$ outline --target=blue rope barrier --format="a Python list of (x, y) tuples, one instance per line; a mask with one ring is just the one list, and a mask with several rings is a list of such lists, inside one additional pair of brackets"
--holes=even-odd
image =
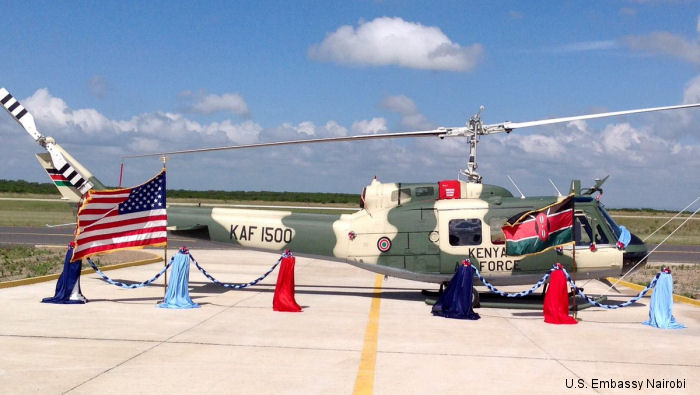
[(522, 297), (530, 295), (536, 290), (542, 286), (546, 282), (550, 275), (551, 271), (555, 270), (555, 268), (552, 268), (549, 273), (547, 273), (529, 290), (516, 293), (508, 293), (497, 289), (484, 278), (476, 267), (474, 266), (475, 273), (481, 282), (493, 293), (503, 296), (513, 298), (518, 297)]
[(172, 264), (174, 260), (174, 257), (172, 257), (167, 265), (157, 274), (149, 280), (139, 283), (132, 284), (128, 284), (121, 282), (115, 281), (107, 276), (94, 264), (90, 258), (87, 258), (87, 261), (91, 266), (95, 272), (103, 278), (107, 282), (113, 285), (118, 286), (125, 289), (132, 289), (144, 287), (151, 284), (155, 281), (162, 275), (163, 275)]
[(660, 276), (661, 272), (657, 273), (656, 275), (649, 285), (636, 296), (625, 302), (615, 305), (608, 305), (602, 304), (593, 299), (587, 295), (576, 285), (574, 281), (563, 267), (562, 269), (568, 281), (576, 291), (579, 295), (586, 299), (592, 305), (606, 309), (616, 309), (628, 306), (636, 302), (646, 295), (652, 288), (654, 288)]
[(589, 303), (595, 306), (607, 309), (614, 309), (626, 307), (636, 302), (646, 295), (650, 290), (654, 288), (660, 276), (661, 272), (657, 273), (655, 277), (645, 289), (641, 291), (638, 295), (627, 301), (616, 305), (606, 305), (600, 303), (584, 293), (582, 289), (577, 286), (574, 281), (564, 267), (560, 267), (556, 264), (550, 269), (549, 273), (547, 273), (529, 290), (516, 293), (507, 293), (496, 288), (485, 279), (474, 265), (474, 271), (479, 279), (491, 292), (502, 296), (514, 298), (517, 297), (522, 297), (530, 295), (544, 284), (554, 270), (562, 270), (566, 276), (567, 280), (575, 290), (577, 294), (583, 297)]
[(224, 283), (216, 279), (208, 273), (205, 269), (201, 267), (191, 254), (189, 255), (191, 260), (200, 271), (205, 276), (214, 283), (221, 286), (228, 288), (236, 289), (240, 289), (255, 285), (267, 277), (281, 262), (283, 258), (294, 256), (287, 249), (282, 255), (274, 265), (264, 274), (260, 277), (248, 283)]

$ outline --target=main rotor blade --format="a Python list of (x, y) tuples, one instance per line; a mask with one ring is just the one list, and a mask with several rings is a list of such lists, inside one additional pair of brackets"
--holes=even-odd
[(453, 129), (440, 128), (432, 130), (408, 132), (387, 133), (324, 138), (293, 140), (263, 143), (206, 148), (175, 151), (124, 156), (123, 159), (171, 155), (217, 151), (277, 146), (316, 143), (352, 141), (357, 141), (377, 139), (415, 137), (430, 137), (432, 136), (443, 137)]
[(694, 104), (689, 104), (650, 108), (612, 112), (584, 115), (549, 119), (525, 122), (505, 122), (500, 124), (488, 125), (484, 126), (485, 131), (492, 128), (497, 132), (502, 128), (509, 132), (513, 129), (552, 124), (557, 123), (569, 122), (577, 120), (583, 120), (607, 117), (657, 111), (688, 108), (700, 107), (700, 103), (692, 103)]
[(428, 137), (453, 137), (480, 134), (484, 135), (512, 131), (513, 129), (567, 122), (640, 113), (657, 111), (700, 107), (700, 103), (689, 104), (610, 112), (540, 120), (525, 122), (505, 122), (496, 124), (486, 125), (480, 128), (475, 125), (448, 128), (442, 127), (433, 130), (360, 135), (336, 137), (282, 141), (218, 147), (184, 150), (124, 156), (123, 159), (206, 152), (290, 145), (332, 142), (357, 141), (376, 139)]

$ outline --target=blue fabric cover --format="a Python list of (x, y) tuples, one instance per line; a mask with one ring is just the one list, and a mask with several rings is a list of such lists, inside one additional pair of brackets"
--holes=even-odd
[(476, 320), (480, 318), (479, 314), (475, 313), (471, 304), (472, 296), (474, 271), (472, 265), (458, 265), (457, 271), (451, 280), (448, 286), (432, 309), (432, 314), (450, 318)]
[(88, 300), (81, 294), (80, 287), (80, 277), (82, 265), (82, 260), (71, 262), (73, 252), (73, 246), (70, 245), (65, 257), (63, 270), (57, 282), (54, 297), (45, 298), (40, 302), (44, 303), (67, 304), (84, 304)]
[(649, 314), (649, 319), (642, 324), (664, 329), (680, 329), (685, 328), (685, 325), (678, 323), (673, 316), (673, 284), (672, 275), (669, 273), (662, 272), (653, 290), (651, 298)]
[(629, 230), (624, 226), (619, 226), (620, 235), (618, 241), (618, 242), (622, 244), (623, 248), (630, 244), (631, 238), (631, 234)]
[(176, 309), (199, 308), (200, 306), (192, 301), (189, 295), (189, 270), (190, 260), (189, 253), (178, 252), (174, 257), (171, 269), (171, 276), (163, 303), (156, 305), (160, 308), (172, 308)]

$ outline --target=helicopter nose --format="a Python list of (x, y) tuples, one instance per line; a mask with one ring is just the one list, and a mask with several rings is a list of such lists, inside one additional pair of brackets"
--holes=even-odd
[(622, 276), (632, 269), (635, 271), (644, 267), (647, 262), (647, 249), (646, 245), (639, 237), (632, 233), (630, 242), (625, 249), (623, 255), (623, 259)]

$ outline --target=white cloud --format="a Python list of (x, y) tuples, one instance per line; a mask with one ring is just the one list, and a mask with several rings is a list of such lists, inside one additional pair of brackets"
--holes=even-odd
[(551, 48), (546, 51), (556, 53), (581, 52), (598, 51), (604, 50), (608, 50), (617, 48), (618, 44), (615, 40), (603, 40), (601, 41), (590, 41), (573, 43), (555, 47)]
[(696, 103), (700, 102), (700, 76), (696, 76), (696, 77), (692, 79), (688, 84), (687, 82), (684, 92), (684, 103), (688, 104), (692, 103)]
[(204, 91), (192, 92), (194, 91), (183, 91), (177, 96), (181, 99), (185, 101), (184, 111), (207, 115), (220, 112), (229, 113), (240, 116), (248, 116), (250, 112), (247, 104), (243, 96), (237, 93), (225, 93), (220, 95), (208, 93)]
[(104, 98), (107, 94), (109, 89), (109, 85), (103, 77), (99, 76), (93, 76), (89, 81), (88, 86), (91, 93), (95, 96), (99, 98)]
[(62, 99), (52, 96), (46, 87), (38, 90), (31, 96), (23, 101), (26, 108), (30, 109), (35, 118), (44, 121), (44, 124), (51, 128), (60, 128), (72, 132), (80, 130), (88, 134), (96, 133), (109, 127), (111, 122), (96, 110), (92, 109), (71, 110), (68, 106)]
[(555, 137), (540, 135), (526, 135), (528, 136), (523, 136), (518, 139), (518, 144), (523, 151), (536, 157), (542, 157), (552, 159), (556, 159), (566, 152), (564, 145), (559, 142)]
[(428, 121), (426, 117), (419, 111), (413, 100), (403, 95), (386, 96), (380, 103), (381, 108), (400, 114), (402, 116), (401, 125), (408, 128), (418, 130), (431, 129), (435, 126)]
[(254, 122), (249, 120), (239, 124), (233, 124), (230, 120), (226, 120), (220, 123), (214, 123), (207, 125), (204, 132), (214, 135), (220, 133), (224, 133), (230, 142), (234, 142), (237, 144), (249, 144), (257, 142), (262, 129), (262, 127)]
[(181, 114), (160, 112), (146, 113), (135, 116), (128, 120), (111, 120), (94, 109), (72, 109), (61, 99), (53, 96), (46, 88), (38, 90), (30, 97), (22, 101), (35, 117), (40, 131), (46, 135), (53, 135), (62, 141), (95, 144), (136, 149), (139, 153), (148, 152), (153, 145), (145, 142), (151, 139), (158, 139), (160, 143), (158, 150), (164, 150), (177, 144), (182, 148), (183, 143), (201, 140), (205, 143), (218, 144), (245, 144), (257, 141), (262, 128), (250, 120), (237, 125), (228, 120), (203, 124), (187, 118)]
[(322, 42), (311, 47), (308, 52), (310, 58), (320, 61), (331, 61), (341, 64), (384, 66), (392, 65), (417, 69), (465, 72), (474, 68), (482, 56), (483, 48), (479, 43), (465, 47), (453, 42), (437, 27), (425, 26), (419, 23), (405, 21), (400, 18), (381, 17), (368, 22), (360, 21), (357, 28), (347, 25), (342, 26), (332, 33), (328, 34)]
[(653, 32), (647, 35), (633, 36), (628, 36), (623, 38), (623, 42), (632, 49), (657, 54), (671, 55), (688, 62), (695, 64), (700, 64), (700, 38), (690, 39), (678, 35), (663, 31)]
[(203, 97), (196, 103), (192, 106), (192, 110), (204, 114), (211, 114), (217, 112), (229, 112), (235, 115), (247, 115), (249, 111), (247, 104), (242, 96), (238, 94), (232, 94), (228, 93), (223, 95), (209, 94)]
[(347, 128), (340, 125), (335, 121), (328, 121), (323, 129), (325, 137), (340, 137), (347, 136)]
[(355, 121), (352, 126), (352, 131), (357, 134), (373, 134), (387, 132), (386, 119), (382, 118), (376, 118), (376, 117), (369, 120), (365, 120)]

